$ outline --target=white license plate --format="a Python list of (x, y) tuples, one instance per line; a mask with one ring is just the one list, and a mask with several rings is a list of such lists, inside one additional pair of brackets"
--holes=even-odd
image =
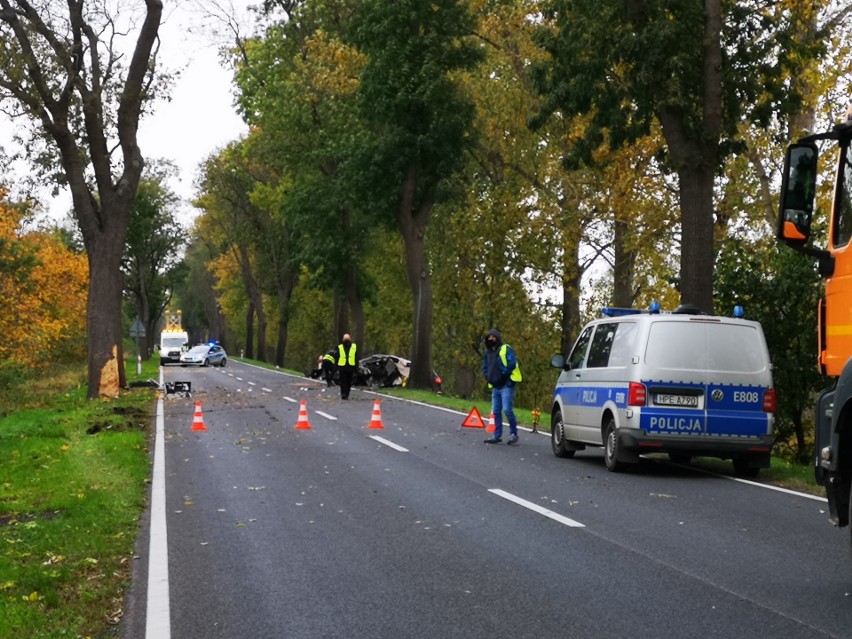
[(655, 397), (655, 403), (658, 405), (681, 406), (697, 408), (699, 404), (699, 400), (698, 396), (688, 395), (680, 395), (658, 394)]

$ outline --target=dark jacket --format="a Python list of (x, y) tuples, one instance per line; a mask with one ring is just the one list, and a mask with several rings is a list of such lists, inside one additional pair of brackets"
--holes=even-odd
[[(506, 345), (506, 361), (505, 365), (500, 356), (501, 347), (503, 346), (502, 337), (499, 331), (495, 329), (491, 329), (486, 336), (486, 348), (483, 360), (483, 374), (487, 383), (496, 388), (502, 388), (508, 384), (513, 385), (514, 383), (510, 378), (511, 372), (515, 368), (517, 361), (514, 351), (510, 346)], [(488, 346), (488, 337), (494, 336), (497, 340), (493, 346)]]

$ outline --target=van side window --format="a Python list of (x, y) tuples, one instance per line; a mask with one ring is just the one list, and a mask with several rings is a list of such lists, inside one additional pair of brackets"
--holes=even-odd
[(589, 352), (587, 364), (588, 368), (594, 368), (607, 367), (615, 335), (618, 328), (618, 323), (610, 323), (608, 324), (599, 324), (596, 329)]
[(599, 367), (625, 367), (631, 360), (632, 339), (636, 326), (636, 322), (615, 322), (606, 324), (599, 324), (594, 335), (589, 352), (587, 364), (588, 368)]
[(638, 333), (636, 322), (625, 322), (616, 323), (617, 329), (612, 343), (608, 365), (610, 367), (625, 367), (631, 364), (634, 353), (634, 344), (635, 338)]
[(593, 327), (589, 325), (581, 334), (575, 343), (569, 358), (570, 367), (573, 369), (583, 368), (583, 364), (587, 348), (591, 338)]

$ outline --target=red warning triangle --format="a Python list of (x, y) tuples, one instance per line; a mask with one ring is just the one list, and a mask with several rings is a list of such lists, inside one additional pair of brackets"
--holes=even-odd
[(471, 410), (462, 424), (463, 427), (474, 428), (485, 428), (485, 424), (483, 420), (481, 415), (476, 406), (474, 406)]

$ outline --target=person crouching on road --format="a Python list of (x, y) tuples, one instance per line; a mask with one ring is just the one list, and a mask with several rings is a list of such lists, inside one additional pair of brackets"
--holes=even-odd
[(521, 375), (515, 352), (509, 345), (503, 343), (500, 332), (495, 329), (491, 329), (486, 336), (486, 348), (483, 360), (483, 373), (491, 393), (495, 431), (485, 443), (498, 443), (502, 441), (502, 418), (504, 411), (509, 423), (510, 435), (506, 444), (515, 444), (518, 440), (517, 422), (513, 407), (516, 383), (521, 381)]
[(323, 377), (327, 383), (327, 387), (330, 387), (334, 385), (333, 376), (335, 367), (336, 351), (332, 349), (322, 357), (321, 366)]
[(341, 343), (338, 347), (338, 358), (337, 365), (339, 372), (339, 381), (342, 399), (346, 400), (349, 396), (356, 367), (356, 344), (353, 343), (349, 334), (344, 334)]

